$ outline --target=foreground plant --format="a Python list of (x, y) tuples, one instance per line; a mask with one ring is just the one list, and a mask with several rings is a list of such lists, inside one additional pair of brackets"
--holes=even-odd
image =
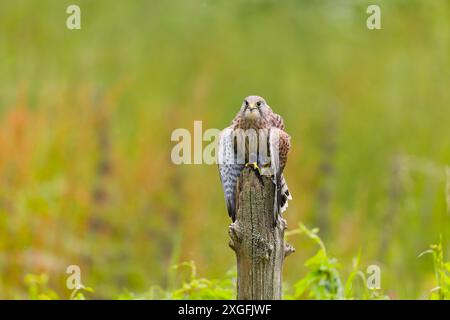
[(450, 299), (450, 262), (445, 262), (444, 259), (442, 240), (442, 236), (441, 236), (438, 244), (431, 244), (429, 249), (423, 252), (419, 256), (419, 258), (427, 254), (431, 254), (433, 257), (435, 277), (437, 284), (437, 286), (431, 290), (430, 299), (433, 300), (446, 300)]
[[(285, 295), (285, 299), (300, 299), (307, 298), (319, 300), (360, 299), (387, 299), (388, 297), (384, 295), (382, 290), (378, 289), (369, 289), (367, 282), (366, 276), (360, 269), (360, 263), (361, 251), (353, 260), (353, 268), (344, 284), (339, 271), (342, 268), (337, 259), (328, 255), (325, 245), (318, 235), (319, 229), (309, 229), (300, 222), (298, 228), (286, 234), (287, 237), (296, 234), (304, 234), (318, 245), (319, 249), (313, 257), (307, 260), (304, 264), (309, 270), (305, 277), (296, 282), (294, 286), (294, 294), (290, 295)], [(359, 286), (356, 285), (357, 278), (361, 280)], [(357, 286), (361, 290), (356, 290)]]

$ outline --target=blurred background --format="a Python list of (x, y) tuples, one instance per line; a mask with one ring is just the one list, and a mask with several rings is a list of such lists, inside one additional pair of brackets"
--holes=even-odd
[[(345, 274), (360, 251), (362, 269), (371, 264), (379, 264), (382, 274), (381, 286), (391, 299), (426, 298), (435, 284), (432, 259), (417, 257), (441, 236), (447, 256), (449, 252), (450, 177), (445, 174), (450, 162), (449, 34), (450, 8), (448, 0), (342, 1), (257, 0), (87, 1), (1, 1), (0, 6), (0, 299), (25, 298), (28, 290), (23, 280), (27, 274), (46, 274), (53, 289), (65, 298), (71, 293), (65, 288), (66, 266), (74, 264), (81, 266), (83, 284), (94, 288), (93, 298), (112, 298), (124, 290), (141, 292), (156, 284), (166, 289), (171, 286), (170, 266), (193, 259), (201, 276), (218, 279), (235, 266), (235, 255), (228, 247), (228, 219), (216, 165), (173, 165), (170, 158), (172, 130), (180, 127), (193, 131), (193, 120), (203, 120), (203, 129), (227, 127), (246, 95), (262, 95), (277, 113), (284, 117), (287, 131), (292, 137), (292, 148), (285, 174), (294, 198), (285, 215), (291, 230), (300, 222), (318, 228), (329, 253), (338, 258)], [(288, 286), (306, 273), (304, 263), (318, 248), (305, 238), (292, 236), (289, 240), (298, 250), (285, 261), (284, 278)], [(368, 31), (366, 7), (371, 4), (381, 5), (382, 30)], [(66, 9), (71, 3), (81, 6), (81, 30), (66, 29)]]

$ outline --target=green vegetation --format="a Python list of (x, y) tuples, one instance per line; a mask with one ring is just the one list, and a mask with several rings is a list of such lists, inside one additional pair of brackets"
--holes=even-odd
[[(355, 259), (353, 267), (344, 286), (339, 273), (340, 266), (336, 258), (329, 258), (326, 253), (326, 249), (322, 241), (317, 234), (319, 229), (310, 230), (301, 223), (298, 229), (291, 231), (288, 235), (303, 233), (319, 245), (319, 249), (313, 257), (306, 261), (305, 265), (310, 270), (305, 277), (297, 281), (294, 286), (294, 293), (285, 292), (283, 299), (301, 299), (305, 298), (322, 300), (327, 299), (337, 300), (348, 299), (390, 299), (379, 289), (368, 289), (366, 275), (359, 268), (360, 255)], [(147, 292), (143, 294), (137, 294), (126, 291), (116, 298), (120, 300), (145, 299), (217, 299), (230, 300), (235, 298), (236, 294), (235, 288), (236, 278), (235, 270), (227, 272), (226, 277), (212, 280), (197, 277), (195, 263), (191, 260), (172, 267), (173, 277), (181, 276), (177, 272), (182, 268), (186, 268), (190, 272), (185, 279), (179, 279), (178, 287), (174, 288), (170, 291), (166, 291), (158, 286), (154, 286)], [(442, 243), (431, 245), (429, 250), (423, 252), (419, 257), (429, 253), (433, 254), (435, 266), (435, 275), (438, 286), (431, 290), (430, 299), (437, 299), (441, 300), (450, 298), (450, 262), (444, 262)], [(48, 277), (44, 274), (41, 275), (27, 275), (24, 282), (28, 287), (28, 299), (59, 299), (58, 294), (47, 287)], [(71, 295), (70, 299), (85, 299), (85, 295), (78, 291), (76, 295)], [(361, 280), (359, 284), (360, 293), (355, 290), (358, 278)], [(85, 292), (94, 292), (89, 288), (83, 288)]]
[[(382, 31), (366, 29), (366, 7), (374, 1), (300, 0), (207, 0), (137, 1), (77, 0), (82, 12), (82, 29), (70, 31), (65, 27), (66, 9), (71, 2), (52, 0), (0, 1), (0, 299), (71, 297), (66, 285), (66, 267), (80, 265), (82, 283), (95, 291), (79, 291), (77, 298), (232, 298), (234, 254), (228, 247), (228, 219), (216, 165), (173, 165), (170, 160), (172, 130), (179, 128), (192, 129), (194, 120), (203, 120), (203, 129), (227, 127), (246, 95), (259, 94), (281, 115), (292, 138), (292, 147), (285, 173), (293, 198), (285, 215), (293, 234), (305, 234), (311, 238), (291, 235), (290, 242), (298, 251), (286, 259), (283, 276), (286, 298), (405, 299), (448, 298), (448, 266), (442, 261), (449, 254), (450, 226), (450, 183), (444, 169), (450, 165), (450, 61), (450, 9), (448, 0), (376, 0), (382, 11)], [(364, 283), (370, 264), (381, 268), (381, 291), (367, 293)], [(435, 269), (431, 257), (416, 258), (420, 252), (443, 235), (439, 246), (432, 247)], [(322, 243), (315, 237), (316, 233), (296, 226), (300, 223), (320, 228)], [(182, 261), (196, 261), (195, 273), (189, 273), (190, 268)]]
[(442, 243), (442, 238), (439, 243), (430, 245), (430, 249), (420, 254), (419, 257), (425, 254), (432, 254), (434, 263), (435, 275), (437, 286), (433, 289), (431, 291), (430, 299), (437, 300), (446, 300), (450, 299), (450, 262), (444, 261), (444, 257)]

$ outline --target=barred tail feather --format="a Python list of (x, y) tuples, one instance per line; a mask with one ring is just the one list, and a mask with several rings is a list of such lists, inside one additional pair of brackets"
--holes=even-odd
[(282, 213), (287, 209), (289, 200), (292, 200), (292, 196), (288, 189), (288, 188), (287, 184), (283, 175), (282, 175), (280, 180), (280, 193), (279, 197), (280, 213)]

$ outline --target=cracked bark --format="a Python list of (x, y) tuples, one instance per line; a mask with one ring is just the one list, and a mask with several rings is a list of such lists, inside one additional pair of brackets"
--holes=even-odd
[(275, 187), (270, 178), (264, 176), (259, 178), (251, 168), (245, 168), (242, 172), (237, 185), (237, 208), (236, 221), (229, 226), (230, 241), (229, 245), (235, 251), (237, 260), (237, 300), (277, 300), (282, 298), (282, 268), (285, 257), (295, 251), (293, 247), (284, 241), (284, 232), (287, 227), (286, 221), (279, 216), (276, 226), (273, 226), (273, 215)]

